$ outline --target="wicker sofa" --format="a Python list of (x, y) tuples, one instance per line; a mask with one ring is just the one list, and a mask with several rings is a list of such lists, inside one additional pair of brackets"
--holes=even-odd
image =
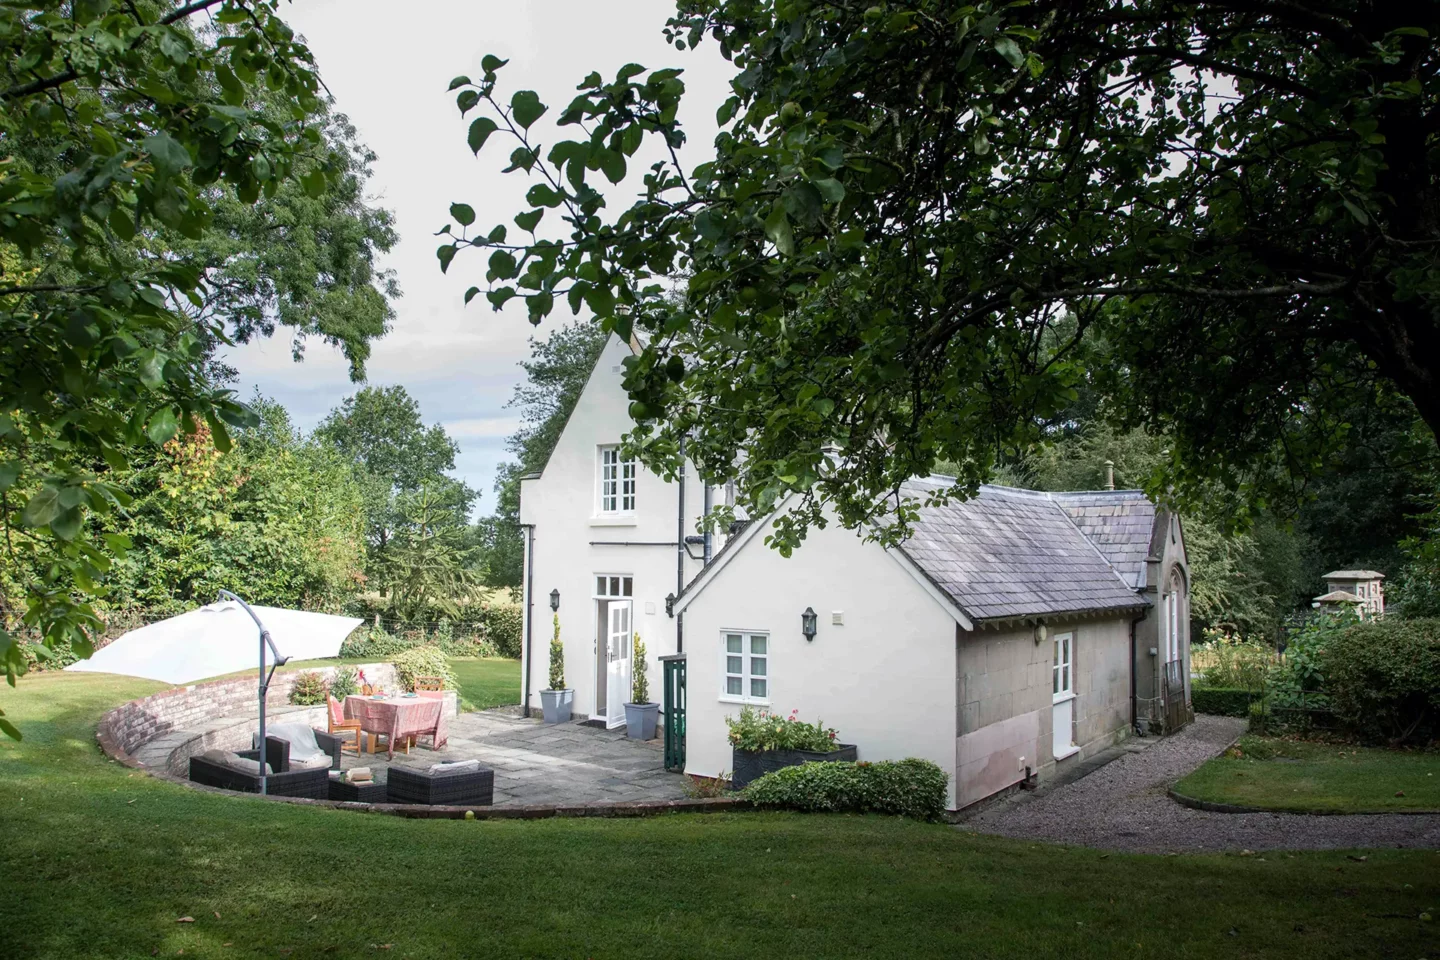
[(434, 772), (392, 766), (388, 772), (387, 797), (389, 803), (466, 806), (490, 806), (493, 801), (494, 770), (482, 767)]
[[(323, 767), (291, 770), (289, 763), (290, 742), (272, 737), (266, 737), (266, 760), (272, 772), (266, 776), (266, 792), (271, 795), (327, 799), (329, 790), (329, 769)], [(259, 793), (259, 772), (251, 772), (211, 760), (203, 756), (192, 756), (189, 761), (189, 779), (193, 782), (239, 792)], [(238, 755), (243, 759), (258, 760), (259, 750), (240, 751)], [(328, 736), (317, 731), (317, 737)], [(335, 739), (338, 756), (338, 739), (330, 738)]]

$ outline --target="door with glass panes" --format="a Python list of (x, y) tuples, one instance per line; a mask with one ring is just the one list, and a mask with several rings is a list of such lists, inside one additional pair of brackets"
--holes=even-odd
[(625, 724), (624, 703), (630, 698), (632, 669), (633, 603), (633, 578), (629, 575), (596, 575), (596, 639), (595, 705), (591, 719), (603, 719), (608, 730)]

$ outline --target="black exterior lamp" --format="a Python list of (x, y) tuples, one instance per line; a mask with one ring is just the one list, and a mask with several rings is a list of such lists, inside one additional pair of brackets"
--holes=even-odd
[(667, 616), (674, 618), (674, 605), (677, 599), (676, 594), (672, 591), (665, 597), (665, 609)]
[(553, 611), (558, 612), (560, 601), (560, 594), (557, 587), (550, 592), (550, 607)]
[(806, 610), (802, 614), (802, 632), (807, 641), (813, 641), (817, 632), (817, 615), (813, 609), (807, 606)]

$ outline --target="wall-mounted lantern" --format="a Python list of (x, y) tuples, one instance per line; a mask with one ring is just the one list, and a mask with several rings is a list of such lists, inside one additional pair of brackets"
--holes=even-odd
[(557, 587), (550, 592), (550, 607), (553, 611), (558, 612), (560, 601), (560, 594)]
[(802, 632), (807, 641), (813, 641), (817, 632), (817, 615), (813, 609), (807, 606), (806, 610), (802, 614)]
[(1034, 630), (1034, 642), (1037, 647), (1046, 640), (1048, 635), (1048, 629), (1046, 625), (1043, 621), (1037, 621)]
[(667, 616), (673, 618), (674, 616), (674, 605), (677, 599), (676, 595), (672, 590), (665, 598), (665, 611)]

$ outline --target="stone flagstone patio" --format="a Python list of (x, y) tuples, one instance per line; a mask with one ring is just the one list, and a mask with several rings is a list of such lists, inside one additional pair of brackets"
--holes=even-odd
[[(624, 730), (608, 731), (578, 723), (544, 725), (538, 718), (526, 719), (506, 709), (461, 714), (448, 723), (448, 745), (438, 753), (418, 744), (408, 756), (397, 751), (393, 765), (424, 768), (435, 762), (474, 759), (495, 770), (493, 805), (572, 805), (684, 799), (684, 775), (664, 770), (661, 740), (635, 741), (626, 738)], [(367, 765), (381, 782), (387, 778), (390, 766), (383, 753), (355, 755), (347, 752), (343, 755), (342, 770)]]

